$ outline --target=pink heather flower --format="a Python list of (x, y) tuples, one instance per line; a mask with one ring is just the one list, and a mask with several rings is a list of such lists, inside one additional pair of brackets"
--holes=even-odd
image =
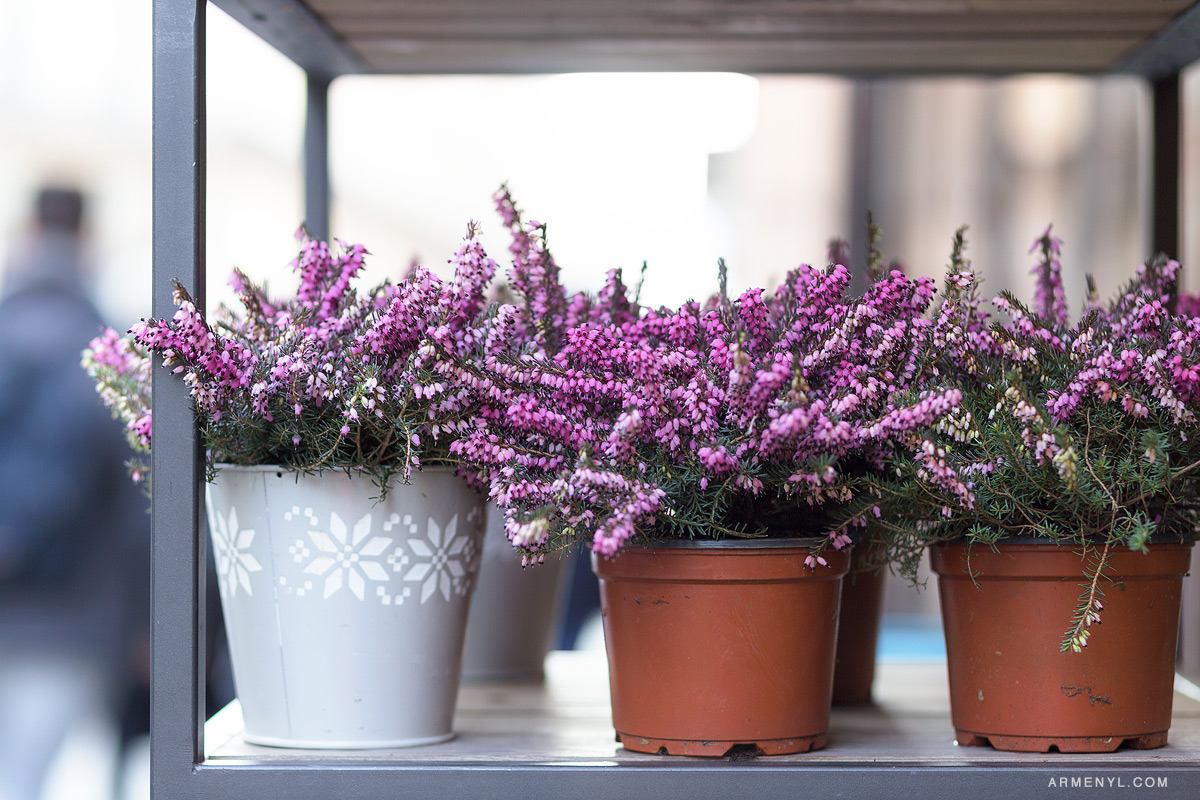
[[(1079, 538), (1137, 549), (1151, 536), (1190, 536), (1195, 527), (1192, 510), (1177, 498), (1195, 496), (1200, 480), (1191, 468), (1200, 458), (1191, 446), (1200, 417), (1200, 322), (1185, 301), (1182, 314), (1170, 312), (1178, 263), (1160, 257), (1143, 265), (1134, 279), (1109, 303), (1090, 296), (1079, 322), (1068, 323), (1061, 281), (1061, 243), (1047, 230), (1033, 247), (1041, 253), (1035, 302), (1030, 307), (1004, 293), (990, 305), (1008, 320), (994, 323), (975, 296), (976, 284), (963, 278), (960, 234), (947, 279), (947, 297), (934, 318), (932, 342), (940, 354), (936, 371), (951, 383), (940, 392), (960, 391), (953, 410), (929, 420), (909, 420), (925, 411), (920, 402), (880, 417), (875, 432), (897, 424), (920, 442), (911, 461), (891, 459), (892, 476), (871, 478), (842, 528), (847, 530), (866, 517), (877, 516), (889, 531), (888, 546), (903, 557), (930, 542), (959, 537), (989, 542), (994, 535), (1038, 535), (1078, 542)], [(1076, 617), (1077, 631), (1094, 621), (1100, 606), (1092, 601)]]
[[(187, 383), (200, 417), (210, 460), (246, 464), (268, 463), (297, 468), (363, 468), (384, 482), (394, 472), (404, 476), (426, 456), (435, 461), (445, 456), (447, 443), (437, 436), (455, 431), (474, 415), (465, 388), (448, 384), (432, 366), (438, 352), (472, 352), (496, 265), (484, 252), (472, 225), (452, 260), (455, 275), (447, 281), (422, 268), (411, 269), (399, 284), (387, 282), (364, 291), (356, 286), (368, 253), (363, 245), (314, 241), (301, 233), (300, 253), (292, 265), (299, 276), (296, 291), (290, 298), (274, 300), (237, 270), (231, 280), (243, 307), (240, 314), (224, 308), (209, 317), (201, 313), (181, 286), (176, 291), (177, 310), (171, 319), (147, 319), (134, 326), (127, 341), (108, 333), (93, 344), (94, 369), (119, 374), (125, 346), (157, 355)], [(127, 414), (131, 437), (144, 446), (150, 445), (149, 415)], [(145, 403), (148, 408), (149, 367), (145, 368)]]
[(1180, 293), (1177, 299), (1177, 312), (1180, 316), (1193, 318), (1200, 317), (1200, 295), (1183, 293)]
[(1040, 260), (1031, 270), (1037, 278), (1034, 308), (1039, 317), (1054, 325), (1065, 325), (1067, 318), (1065, 292), (1061, 276), (1061, 239), (1052, 235), (1051, 225), (1034, 243), (1029, 252), (1040, 251)]
[(595, 299), (562, 293), (541, 228), (524, 222), (504, 189), (497, 196), (498, 207), (513, 236), (511, 284), (518, 302), (491, 310), (469, 349), (440, 348), (430, 367), (479, 407), (478, 415), (458, 428), (449, 446), (451, 455), (490, 487), (490, 495), (519, 525), (536, 518), (548, 526), (545, 540), (510, 529), (511, 540), (528, 551), (587, 541), (595, 552), (610, 556), (634, 536), (709, 535), (723, 527), (753, 531), (760, 521), (729, 514), (729, 509), (758, 504), (800, 509), (845, 503), (851, 496), (849, 477), (860, 470), (875, 470), (911, 449), (913, 432), (956, 411), (960, 394), (940, 388), (931, 351), (935, 327), (927, 316), (935, 293), (933, 282), (892, 272), (879, 278), (862, 297), (849, 297), (849, 271), (839, 264), (820, 270), (802, 264), (772, 294), (759, 289), (670, 309), (639, 309), (615, 273)]
[[(92, 340), (82, 354), (82, 365), (96, 382), (96, 388), (102, 401), (125, 427), (126, 437), (131, 447), (137, 451), (149, 450), (152, 434), (152, 422), (150, 389), (152, 364), (148, 354), (129, 337), (123, 337), (113, 330), (106, 328), (101, 334)], [(134, 473), (143, 473), (144, 469), (135, 464)]]

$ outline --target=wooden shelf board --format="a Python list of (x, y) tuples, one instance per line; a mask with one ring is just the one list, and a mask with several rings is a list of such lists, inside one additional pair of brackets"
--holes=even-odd
[[(1125, 64), (1149, 66), (1161, 62), (1159, 50), (1194, 49), (1190, 41), (1150, 47), (1183, 16), (1194, 16), (1193, 0), (911, 0), (613, 0), (418, 0), (402, 2), (387, 0), (213, 0), (307, 70), (333, 75), (354, 72), (389, 74), (539, 73), (572, 71), (705, 70), (768, 73), (829, 73), (847, 75), (946, 74), (1006, 74), (1055, 71), (1091, 74), (1109, 72)], [(1156, 58), (1137, 60), (1148, 47)]]
[[(390, 750), (332, 751), (276, 748), (246, 744), (241, 737), (241, 715), (236, 702), (223, 710), (207, 724), (208, 764), (252, 763), (277, 766), (301, 764), (440, 765), (502, 764), (537, 765), (660, 765), (665, 762), (712, 763), (710, 759), (667, 758), (628, 752), (615, 743), (609, 707), (607, 678), (602, 653), (553, 652), (547, 663), (548, 680), (544, 686), (488, 684), (463, 686), (455, 720), (456, 739), (441, 744)], [(1128, 764), (1194, 766), (1200, 763), (1200, 694), (1177, 692), (1169, 746), (1149, 752), (1125, 749), (1106, 755), (1004, 753), (985, 747), (958, 747), (950, 723), (944, 662), (916, 664), (882, 663), (878, 669), (875, 706), (833, 710), (828, 748), (811, 753), (758, 760), (776, 766), (819, 766), (882, 765), (935, 767), (992, 765), (1063, 766)]]

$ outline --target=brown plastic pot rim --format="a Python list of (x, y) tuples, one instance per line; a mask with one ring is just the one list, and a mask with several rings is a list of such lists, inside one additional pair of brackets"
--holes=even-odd
[[(933, 543), (932, 548), (944, 548), (968, 546), (989, 551), (993, 546), (1003, 548), (1021, 546), (1043, 547), (1050, 546), (1069, 548), (1077, 548), (1081, 546), (1077, 541), (1031, 536), (1012, 536), (1004, 537), (991, 544), (980, 541), (970, 541), (966, 536), (950, 540)], [(1188, 545), (1200, 541), (1200, 532), (1191, 537), (1167, 536), (1153, 536), (1148, 542), (1149, 547), (1176, 545)], [(1091, 542), (1091, 547), (1103, 547), (1103, 541)]]
[[(1086, 548), (1093, 552), (1103, 549), (1103, 543), (1093, 543), (1090, 547), (1074, 542), (1052, 540), (1047, 538), (1021, 537), (1013, 537), (993, 543), (971, 542), (963, 540), (934, 543), (931, 548), (945, 553), (957, 550), (969, 550), (972, 556), (993, 555), (1005, 552), (1059, 552), (1082, 553)], [(1149, 551), (1185, 549), (1190, 548), (1195, 544), (1195, 540), (1187, 540), (1181, 541), (1173, 538), (1169, 540), (1151, 541), (1147, 544)], [(1123, 545), (1112, 547), (1111, 554), (1124, 553), (1136, 553)]]
[(806, 546), (720, 548), (675, 546), (666, 548), (644, 547), (624, 548), (611, 558), (592, 553), (591, 562), (593, 571), (604, 581), (636, 581), (674, 583), (702, 582), (707, 583), (788, 583), (839, 580), (849, 570), (850, 556), (846, 550), (826, 552), (826, 564), (809, 564), (810, 549)]
[(825, 537), (756, 537), (756, 538), (698, 539), (682, 539), (640, 540), (627, 542), (625, 547), (642, 549), (723, 550), (786, 549), (809, 549), (825, 541)]
[[(991, 581), (1002, 582), (1017, 579), (1022, 582), (1035, 583), (1041, 582), (1054, 583), (1061, 583), (1069, 581), (1080, 583), (1084, 580), (1081, 572), (1049, 576), (1028, 575), (1019, 573), (1011, 574), (978, 574), (972, 575), (964, 571), (960, 574), (938, 572), (934, 569), (938, 577), (980, 583)], [(1106, 575), (1103, 580), (1106, 585), (1132, 583), (1143, 581), (1157, 581), (1181, 575), (1185, 572), (1173, 570), (1135, 575), (1131, 575), (1119, 571), (1112, 575)]]
[[(931, 548), (930, 566), (940, 579), (966, 580), (978, 583), (991, 580), (1001, 581), (1015, 579), (1034, 581), (1079, 580), (1089, 557), (1079, 545), (1025, 541), (1002, 541), (994, 548), (977, 543), (973, 546), (966, 542), (938, 543)], [(1150, 546), (1148, 554), (1122, 548), (1109, 552), (1110, 570), (1105, 573), (1106, 579), (1120, 581), (1153, 580), (1185, 574), (1189, 565), (1192, 542), (1161, 542)]]

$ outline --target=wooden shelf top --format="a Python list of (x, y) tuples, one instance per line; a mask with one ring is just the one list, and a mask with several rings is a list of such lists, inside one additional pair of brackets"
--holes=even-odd
[(409, 74), (540, 73), (583, 71), (733, 71), (755, 73), (818, 73), (857, 76), (939, 74), (1084, 73), (1132, 72), (1153, 78), (1171, 74), (1200, 57), (1200, 14), (1189, 0), (309, 0), (213, 0), (222, 8), (308, 71), (328, 78), (347, 73)]
[[(330, 751), (274, 748), (247, 744), (241, 737), (241, 714), (236, 702), (219, 712), (206, 726), (207, 765), (291, 766), (317, 764), (389, 766), (510, 765), (516, 768), (555, 765), (634, 767), (671, 763), (718, 764), (729, 760), (676, 758), (631, 753), (615, 743), (609, 703), (607, 673), (602, 652), (554, 652), (548, 659), (546, 685), (467, 684), (461, 689), (455, 722), (456, 739), (440, 744), (393, 750)], [(1038, 767), (1122, 766), (1195, 767), (1200, 759), (1200, 692), (1181, 678), (1176, 696), (1168, 746), (1150, 751), (1123, 749), (1115, 753), (1090, 755), (1008, 753), (985, 747), (957, 747), (950, 721), (945, 663), (882, 663), (878, 666), (873, 707), (834, 710), (827, 748), (812, 753), (755, 759), (755, 763), (779, 767), (829, 767), (863, 765), (927, 768), (1009, 766)], [(1176, 778), (1176, 788), (1191, 782), (1200, 797), (1200, 772)]]

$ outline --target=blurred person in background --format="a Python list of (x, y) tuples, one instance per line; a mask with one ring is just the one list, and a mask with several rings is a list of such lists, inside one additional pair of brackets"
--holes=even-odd
[(148, 637), (149, 525), (145, 499), (133, 485), (124, 466), (130, 454), (121, 429), (100, 402), (89, 377), (80, 366), (80, 353), (103, 323), (86, 290), (88, 274), (84, 243), (84, 198), (77, 189), (46, 187), (37, 194), (34, 218), (27, 235), (14, 248), (0, 284), (0, 800), (34, 800), (39, 797), (48, 767), (74, 728), (101, 720), (117, 738), (117, 715), (138, 678), (135, 657)]

